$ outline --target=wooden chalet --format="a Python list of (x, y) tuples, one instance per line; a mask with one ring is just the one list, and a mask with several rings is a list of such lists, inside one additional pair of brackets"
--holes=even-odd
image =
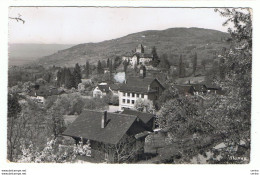
[[(123, 151), (114, 149), (120, 145), (125, 144), (129, 146), (127, 150), (138, 148), (137, 155), (143, 153), (144, 142), (146, 134), (141, 133), (153, 132), (138, 116), (115, 113), (99, 112), (95, 111), (85, 110), (81, 114), (63, 133), (62, 135), (72, 137), (78, 143), (83, 138), (83, 143), (90, 142), (91, 152), (91, 157), (92, 157), (101, 161), (115, 162), (119, 162), (118, 157), (118, 151)], [(126, 138), (130, 138), (131, 142), (124, 142)]]

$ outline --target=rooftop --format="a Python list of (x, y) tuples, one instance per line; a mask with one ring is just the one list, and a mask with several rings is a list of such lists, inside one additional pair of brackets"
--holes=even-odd
[(142, 112), (134, 110), (128, 109), (124, 109), (124, 111), (120, 113), (122, 114), (133, 115), (138, 117), (139, 118), (146, 124), (153, 118), (156, 116), (154, 114)]
[(150, 92), (155, 92), (152, 90), (148, 91), (148, 87), (153, 81), (157, 81), (161, 84), (162, 88), (163, 86), (156, 78), (148, 77), (143, 77), (145, 78), (139, 77), (128, 77), (126, 81), (126, 84), (124, 84), (120, 87), (120, 91), (125, 92), (131, 92), (140, 93), (144, 93), (146, 94)]
[(81, 114), (63, 133), (62, 135), (81, 138), (80, 137), (104, 143), (113, 144), (117, 144), (121, 139), (127, 132), (133, 124), (136, 121), (137, 117), (132, 115), (128, 115), (115, 113), (107, 113), (107, 123), (105, 127), (106, 128), (101, 128), (101, 120), (104, 113), (95, 111), (86, 110), (81, 113)]

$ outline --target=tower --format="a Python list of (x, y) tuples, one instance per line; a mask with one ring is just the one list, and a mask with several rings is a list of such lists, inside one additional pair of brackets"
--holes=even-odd
[(137, 48), (136, 49), (136, 53), (144, 53), (144, 48), (142, 44), (138, 44)]

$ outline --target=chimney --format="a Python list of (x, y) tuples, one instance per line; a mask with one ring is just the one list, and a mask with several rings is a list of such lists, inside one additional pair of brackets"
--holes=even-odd
[(101, 122), (101, 128), (105, 128), (107, 121), (107, 111), (104, 111), (104, 114), (102, 115)]

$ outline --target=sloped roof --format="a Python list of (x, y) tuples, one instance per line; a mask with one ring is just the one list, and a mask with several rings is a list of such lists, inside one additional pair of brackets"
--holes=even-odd
[(151, 89), (149, 92), (148, 89), (148, 85), (150, 85), (154, 80), (157, 81), (164, 89), (164, 87), (156, 78), (148, 77), (140, 78), (142, 77), (128, 77), (126, 81), (126, 84), (124, 84), (120, 87), (120, 91), (127, 92), (144, 93), (146, 94), (150, 92), (155, 92)]
[(139, 56), (139, 58), (153, 58), (153, 55), (148, 53), (140, 53)]
[(123, 136), (130, 128), (137, 118), (136, 116), (120, 114), (116, 113), (107, 113), (107, 124), (105, 128), (101, 128), (101, 119), (104, 114), (103, 112), (99, 112), (95, 111), (86, 110), (81, 113), (81, 114), (63, 133), (62, 135), (74, 137), (80, 137), (105, 143), (113, 144), (117, 144)]
[(109, 92), (109, 87), (106, 83), (106, 85), (99, 84), (98, 86), (99, 90), (101, 90), (103, 92)]
[(115, 91), (119, 90), (119, 88), (123, 85), (121, 84), (117, 83), (119, 84), (111, 84), (109, 85), (111, 90), (115, 90)]
[(204, 84), (192, 84), (190, 85), (194, 87), (192, 88), (196, 89), (194, 90), (198, 92), (202, 92), (208, 89), (206, 87)]
[(120, 113), (122, 114), (133, 115), (138, 117), (139, 118), (146, 124), (153, 118), (155, 117), (154, 114), (142, 112), (134, 110), (128, 109), (124, 109), (124, 111)]
[(205, 84), (205, 85), (207, 88), (208, 89), (220, 90), (221, 88), (215, 85), (209, 84)]
[(60, 90), (56, 88), (49, 88), (49, 89), (46, 87), (41, 87), (37, 90), (31, 90), (29, 94), (29, 95), (33, 96), (37, 95), (35, 96), (43, 96), (45, 97), (55, 95), (59, 95), (65, 92), (62, 90)]
[(192, 85), (175, 85), (175, 86), (179, 91), (179, 93), (191, 93), (192, 94), (195, 89), (194, 88)]

